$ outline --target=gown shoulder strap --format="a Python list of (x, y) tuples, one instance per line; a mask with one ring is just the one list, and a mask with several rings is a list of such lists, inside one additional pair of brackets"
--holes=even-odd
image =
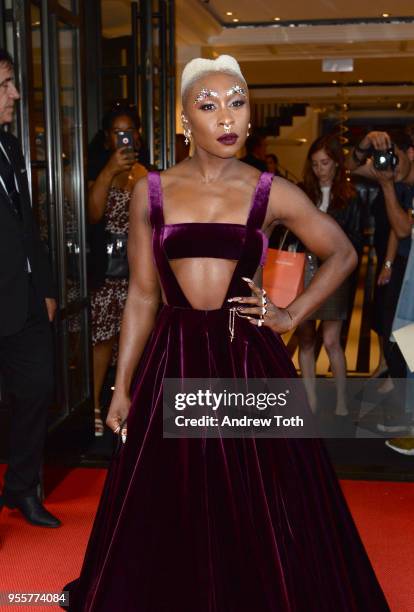
[(164, 224), (161, 178), (159, 172), (152, 171), (148, 173), (148, 193), (150, 218), (151, 224), (154, 228), (158, 228)]
[(263, 172), (260, 176), (257, 184), (247, 224), (248, 226), (260, 229), (262, 227), (266, 214), (270, 191), (274, 175), (268, 172)]

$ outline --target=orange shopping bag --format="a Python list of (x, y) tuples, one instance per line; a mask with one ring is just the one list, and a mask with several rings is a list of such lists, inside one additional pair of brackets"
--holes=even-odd
[(281, 242), (279, 249), (275, 249), (269, 248), (263, 271), (263, 285), (271, 301), (279, 307), (287, 307), (304, 289), (305, 253), (293, 251), (284, 251), (282, 250), (288, 231), (287, 230)]

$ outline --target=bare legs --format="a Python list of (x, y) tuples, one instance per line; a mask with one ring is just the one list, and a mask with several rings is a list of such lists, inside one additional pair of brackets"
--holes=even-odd
[[(337, 390), (337, 397), (335, 414), (339, 416), (344, 416), (348, 414), (346, 403), (346, 364), (345, 355), (340, 342), (340, 337), (342, 325), (342, 321), (323, 321), (322, 325), (323, 343), (327, 352), (333, 374), (335, 378)], [(299, 347), (299, 361), (311, 409), (314, 413), (316, 409), (315, 374), (315, 351), (316, 329), (314, 321), (305, 321), (298, 327)]]
[(95, 423), (95, 436), (102, 436), (104, 431), (104, 425), (102, 419), (100, 401), (100, 395), (107, 370), (110, 364), (112, 349), (116, 338), (112, 336), (109, 340), (98, 343), (93, 347), (93, 359), (94, 381), (94, 401)]
[(346, 405), (346, 361), (344, 352), (340, 342), (340, 337), (342, 325), (342, 321), (323, 321), (322, 325), (323, 337), (323, 342), (328, 355), (332, 371), (336, 381), (337, 391), (337, 398), (335, 414), (341, 416), (347, 415), (348, 411)]

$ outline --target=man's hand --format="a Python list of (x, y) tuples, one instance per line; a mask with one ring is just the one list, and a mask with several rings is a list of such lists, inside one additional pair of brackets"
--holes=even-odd
[(381, 186), (388, 184), (393, 184), (395, 180), (395, 171), (391, 169), (383, 170), (377, 170), (372, 164), (371, 170), (371, 174), (373, 179), (377, 181)]
[(45, 302), (49, 321), (52, 322), (54, 319), (57, 307), (56, 299), (52, 298), (45, 298)]
[(387, 132), (377, 131), (371, 131), (363, 138), (359, 145), (359, 149), (363, 149), (367, 150), (372, 147), (377, 150), (386, 150), (391, 147), (391, 138)]
[(371, 156), (373, 149), (381, 151), (385, 151), (391, 147), (391, 139), (388, 133), (380, 131), (371, 131), (362, 139), (358, 145), (354, 147), (351, 154), (347, 156), (346, 163), (346, 167), (353, 172), (359, 175), (379, 182), (383, 181), (387, 181), (387, 177), (378, 174), (373, 165), (373, 164), (366, 160)]

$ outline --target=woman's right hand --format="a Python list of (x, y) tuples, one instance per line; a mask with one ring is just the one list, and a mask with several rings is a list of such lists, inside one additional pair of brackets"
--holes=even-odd
[(111, 402), (106, 421), (106, 425), (115, 433), (118, 433), (120, 425), (126, 420), (130, 410), (131, 402), (130, 398), (126, 395), (118, 395), (114, 394)]
[(113, 177), (123, 172), (130, 171), (132, 167), (136, 162), (136, 153), (129, 147), (121, 147), (123, 148), (116, 149), (110, 158), (107, 164), (107, 170)]

